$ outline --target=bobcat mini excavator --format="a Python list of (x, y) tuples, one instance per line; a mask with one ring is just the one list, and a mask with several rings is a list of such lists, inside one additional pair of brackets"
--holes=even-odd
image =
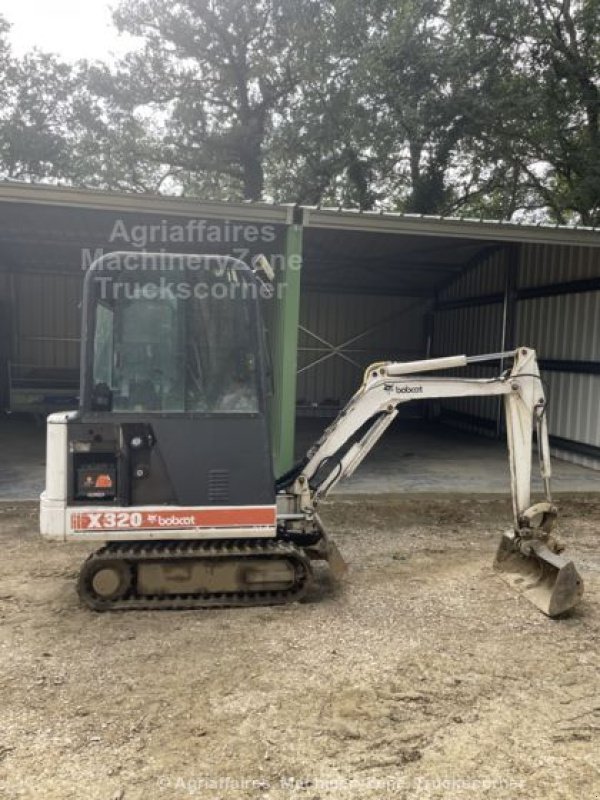
[[(572, 609), (583, 593), (582, 580), (551, 534), (557, 513), (550, 496), (550, 466), (544, 393), (534, 350), (522, 347), (510, 352), (470, 357), (463, 355), (402, 363), (386, 362), (371, 364), (358, 391), (301, 461), (277, 481), (273, 478), (268, 421), (269, 369), (260, 309), (262, 276), (232, 257), (116, 253), (98, 259), (87, 273), (84, 284), (80, 410), (53, 414), (48, 418), (46, 487), (41, 499), (41, 534), (48, 540), (102, 543), (83, 565), (77, 585), (82, 602), (94, 610), (177, 609), (278, 604), (301, 599), (312, 580), (312, 561), (325, 560), (336, 577), (345, 571), (345, 562), (325, 531), (318, 514), (318, 503), (365, 458), (407, 401), (471, 396), (504, 397), (513, 511), (513, 529), (503, 536), (494, 566), (509, 583), (550, 617)], [(494, 379), (434, 376), (430, 373), (487, 361), (501, 361), (512, 366)], [(534, 428), (546, 498), (532, 505), (530, 485)]]

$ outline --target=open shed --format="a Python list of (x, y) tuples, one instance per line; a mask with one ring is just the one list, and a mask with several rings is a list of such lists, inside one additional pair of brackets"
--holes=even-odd
[[(276, 471), (283, 471), (294, 461), (295, 417), (325, 420), (344, 404), (361, 380), (363, 370), (371, 361), (466, 353), (496, 352), (522, 344), (537, 348), (550, 394), (549, 420), (555, 454), (600, 469), (600, 232), (592, 229), (517, 224), (249, 203), (207, 203), (200, 200), (110, 193), (7, 183), (0, 185), (0, 404), (6, 411), (41, 414), (76, 403), (78, 388), (80, 295), (84, 270), (101, 251), (140, 249), (231, 254), (248, 259), (262, 252), (278, 267), (279, 291), (266, 309), (274, 366), (273, 441)], [(410, 403), (405, 413), (494, 437), (502, 431), (498, 401), (448, 401), (434, 408)], [(490, 375), (490, 367), (480, 367), (469, 374)]]
[[(587, 466), (600, 468), (600, 419), (596, 411), (600, 402), (600, 230), (552, 225), (530, 225), (471, 220), (316, 209), (304, 210), (304, 265), (302, 280), (298, 393), (300, 409), (338, 404), (350, 394), (361, 369), (373, 360), (422, 358), (456, 354), (494, 353), (523, 345), (536, 348), (550, 397), (549, 420), (554, 454)], [(496, 399), (445, 400), (434, 412), (443, 422), (493, 437), (501, 433), (501, 406)], [(498, 369), (498, 364), (470, 366), (468, 374), (489, 377)], [(409, 413), (422, 414), (433, 411), (411, 403)]]

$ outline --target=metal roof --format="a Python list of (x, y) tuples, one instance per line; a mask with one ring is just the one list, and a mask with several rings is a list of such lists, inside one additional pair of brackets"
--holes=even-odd
[(204, 201), (200, 199), (138, 193), (113, 192), (48, 185), (0, 181), (0, 202), (58, 206), (107, 211), (134, 212), (173, 215), (181, 217), (231, 219), (242, 222), (268, 222), (276, 224), (289, 224), (293, 221), (295, 205), (278, 205), (260, 202), (228, 202)]
[[(260, 243), (265, 255), (283, 253), (285, 226), (295, 222), (303, 225), (303, 285), (307, 290), (314, 289), (321, 292), (421, 296), (429, 296), (490, 253), (515, 244), (600, 248), (600, 230), (581, 227), (523, 224), (459, 218), (257, 203), (204, 202), (191, 198), (109, 192), (34, 184), (0, 182), (0, 271), (11, 265), (21, 271), (71, 271), (81, 269), (86, 252), (98, 248), (109, 250), (125, 246), (123, 242), (114, 243), (113, 231), (116, 220), (126, 222), (128, 231), (133, 225), (152, 227), (157, 221), (182, 222), (187, 219), (207, 219), (218, 225), (242, 223), (274, 225), (278, 233), (271, 243)], [(225, 252), (231, 246), (225, 238), (221, 244), (210, 244), (211, 252)], [(175, 252), (189, 245), (168, 245)]]
[(547, 223), (538, 224), (458, 217), (450, 217), (376, 211), (362, 211), (355, 209), (312, 207), (303, 207), (303, 224), (307, 227), (372, 232), (420, 235), (482, 240), (593, 246), (600, 246), (600, 229), (576, 225), (571, 226)]
[(286, 225), (296, 221), (308, 228), (324, 228), (343, 231), (361, 231), (377, 233), (458, 238), (500, 242), (504, 241), (592, 246), (600, 246), (600, 229), (576, 225), (571, 226), (546, 223), (533, 224), (470, 218), (421, 215), (380, 211), (363, 211), (356, 209), (301, 206), (260, 202), (222, 202), (162, 195), (127, 193), (14, 182), (0, 182), (0, 202), (26, 203), (84, 208), (113, 211), (166, 214), (193, 217), (221, 218), (252, 222), (272, 222)]

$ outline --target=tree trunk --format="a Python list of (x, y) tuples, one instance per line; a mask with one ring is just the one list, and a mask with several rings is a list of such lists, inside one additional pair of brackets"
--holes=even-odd
[(249, 156), (244, 158), (242, 162), (244, 199), (252, 201), (260, 200), (263, 196), (264, 184), (264, 172), (260, 157), (251, 157)]

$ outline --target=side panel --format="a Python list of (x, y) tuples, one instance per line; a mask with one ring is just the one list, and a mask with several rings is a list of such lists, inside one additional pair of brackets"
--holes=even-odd
[[(168, 476), (174, 489), (177, 504), (184, 506), (209, 505), (219, 502), (233, 505), (274, 504), (274, 484), (267, 423), (265, 417), (241, 418), (231, 415), (223, 418), (212, 417), (193, 419), (156, 419), (151, 424)], [(215, 478), (221, 483), (218, 494), (215, 493)]]
[(73, 413), (58, 413), (48, 417), (47, 426), (46, 475), (46, 486), (40, 500), (40, 533), (45, 539), (62, 541), (65, 537), (66, 529), (65, 511), (67, 506), (68, 497), (69, 454), (68, 435), (69, 423), (77, 415)]
[(166, 505), (189, 506), (274, 504), (275, 494), (266, 417), (258, 415), (251, 417), (234, 415), (187, 418), (138, 416), (132, 413), (126, 420), (113, 421), (108, 414), (99, 419), (84, 414), (69, 428), (68, 443), (69, 455), (68, 499), (75, 504), (86, 505), (88, 494), (77, 492), (78, 474), (83, 467), (98, 464), (113, 464), (117, 475), (116, 489), (112, 494), (113, 505), (131, 506)]
[(217, 509), (213, 507), (183, 508), (179, 506), (141, 507), (113, 507), (109, 510), (96, 507), (71, 507), (64, 501), (51, 500), (43, 493), (41, 499), (40, 511), (41, 521), (40, 530), (43, 538), (53, 541), (104, 542), (108, 541), (197, 540), (226, 539), (275, 538), (277, 531), (277, 506), (231, 507)]
[(46, 435), (47, 446), (45, 494), (48, 500), (66, 502), (68, 494), (68, 456), (69, 452), (68, 437), (69, 423), (74, 415), (67, 413), (60, 413), (48, 417)]

